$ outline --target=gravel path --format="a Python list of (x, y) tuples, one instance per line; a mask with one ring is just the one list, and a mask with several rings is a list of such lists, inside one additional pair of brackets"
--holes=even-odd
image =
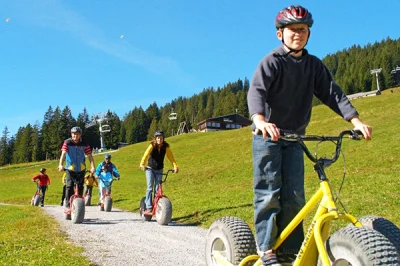
[(117, 265), (146, 265), (197, 266), (205, 265), (204, 250), (207, 230), (196, 227), (177, 224), (173, 222), (166, 226), (159, 225), (154, 219), (150, 222), (144, 222), (138, 214), (114, 209), (110, 212), (101, 212), (97, 206), (86, 206), (85, 218), (82, 224), (74, 224), (69, 220), (64, 220), (63, 207), (59, 206), (45, 206), (43, 209), (60, 223), (61, 229), (66, 232), (75, 245), (82, 246), (85, 250), (83, 255), (86, 256), (97, 265), (106, 265), (110, 266)]

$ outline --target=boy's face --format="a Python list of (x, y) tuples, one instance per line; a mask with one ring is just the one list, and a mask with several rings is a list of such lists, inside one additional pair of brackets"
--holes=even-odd
[(309, 37), (309, 33), (310, 33), (308, 25), (303, 23), (300, 23), (296, 24), (292, 24), (287, 26), (282, 29), (277, 30), (277, 36), (279, 40), (283, 40), (285, 44), (286, 45), (292, 49), (296, 50), (300, 50), (303, 49), (307, 42)]
[(77, 143), (79, 140), (81, 136), (81, 133), (75, 132), (73, 133), (71, 133), (71, 137), (73, 141), (73, 142)]

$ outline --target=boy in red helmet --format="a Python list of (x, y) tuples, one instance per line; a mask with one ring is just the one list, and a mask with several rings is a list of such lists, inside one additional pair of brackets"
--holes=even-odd
[(372, 128), (361, 121), (357, 112), (341, 89), (335, 82), (326, 66), (317, 57), (310, 55), (305, 48), (310, 36), (310, 29), (314, 22), (311, 13), (305, 8), (301, 6), (290, 6), (280, 11), (275, 20), (276, 36), (283, 44), (263, 58), (256, 69), (250, 86), (247, 98), (250, 116), (253, 121), (253, 138), (252, 142), (254, 177), (254, 215), (257, 249), (262, 261), (263, 265), (291, 265), (297, 254), (304, 239), (303, 227), (301, 223), (276, 251), (272, 249), (277, 237), (305, 204), (304, 187), (304, 171), (303, 150), (297, 142), (290, 142), (279, 140), (281, 129), (292, 131), (298, 134), (304, 134), (311, 117), (312, 101), (314, 96), (347, 121), (352, 123), (354, 128), (361, 131), (367, 141), (371, 138)]

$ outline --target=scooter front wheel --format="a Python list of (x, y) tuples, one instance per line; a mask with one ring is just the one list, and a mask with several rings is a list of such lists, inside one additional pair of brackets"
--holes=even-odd
[(76, 198), (72, 201), (71, 218), (72, 222), (75, 224), (79, 223), (79, 224), (83, 222), (85, 214), (85, 205), (83, 199), (84, 198)]
[[(205, 250), (206, 262), (208, 266), (222, 265), (218, 259), (214, 254), (218, 253), (222, 257), (224, 261), (227, 260), (234, 265), (239, 265), (243, 260), (249, 256), (257, 254), (256, 251), (256, 243), (252, 232), (248, 225), (241, 219), (233, 216), (226, 216), (228, 217), (223, 217), (215, 221), (210, 227), (207, 234), (206, 245)], [(249, 258), (248, 263), (252, 262), (251, 266), (256, 262)], [(256, 261), (258, 260), (258, 256), (256, 256)]]
[(110, 212), (112, 208), (112, 200), (111, 196), (106, 196), (104, 199), (104, 209), (106, 212)]
[(166, 197), (163, 197), (158, 200), (157, 205), (156, 213), (155, 214), (157, 222), (161, 225), (166, 225), (171, 221), (172, 215), (172, 205), (170, 200)]
[(34, 198), (33, 205), (35, 206), (39, 206), (40, 201), (41, 199), (40, 195), (36, 195)]

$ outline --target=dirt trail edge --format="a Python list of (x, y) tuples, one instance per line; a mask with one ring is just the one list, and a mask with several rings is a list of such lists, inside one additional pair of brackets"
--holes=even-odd
[(150, 222), (144, 222), (138, 214), (114, 209), (110, 212), (106, 212), (100, 211), (98, 206), (86, 206), (85, 218), (82, 224), (74, 224), (69, 220), (64, 220), (63, 207), (59, 206), (46, 206), (42, 209), (59, 222), (63, 231), (66, 232), (75, 245), (85, 248), (83, 255), (88, 257), (91, 261), (97, 265), (106, 265), (110, 266), (117, 265), (143, 265), (198, 266), (206, 265), (205, 261), (204, 252), (207, 230), (196, 227), (177, 224), (173, 222), (166, 226), (159, 225), (154, 219)]

